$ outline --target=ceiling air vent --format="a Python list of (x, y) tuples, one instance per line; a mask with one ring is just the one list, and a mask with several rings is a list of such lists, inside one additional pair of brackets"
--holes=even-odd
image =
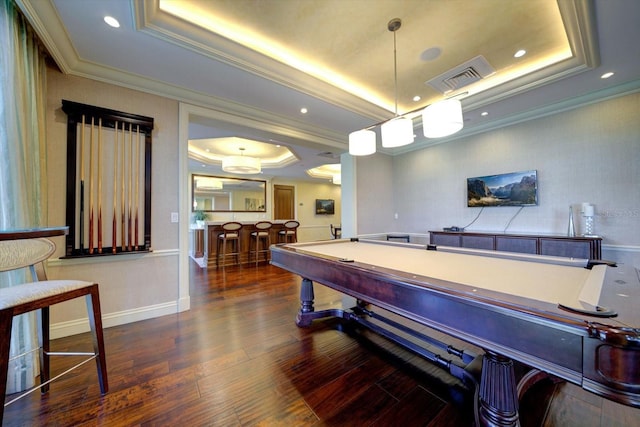
[(445, 94), (457, 90), (481, 80), (495, 73), (495, 69), (490, 65), (482, 55), (480, 55), (430, 80), (424, 83)]

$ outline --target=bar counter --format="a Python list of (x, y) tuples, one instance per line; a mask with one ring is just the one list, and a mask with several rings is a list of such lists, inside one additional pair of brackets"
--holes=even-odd
[[(204, 242), (204, 257), (208, 268), (216, 268), (217, 248), (217, 242), (218, 236), (222, 231), (222, 224), (231, 221), (208, 221), (205, 223)], [(244, 264), (249, 262), (249, 253), (251, 242), (251, 233), (256, 230), (254, 225), (258, 222), (266, 221), (268, 220), (260, 220), (256, 221), (235, 221), (244, 225), (240, 232), (240, 263)], [(273, 224), (270, 230), (270, 244), (278, 243), (278, 232), (284, 229), (284, 223), (288, 220), (275, 220), (270, 222)], [(225, 260), (221, 260), (222, 265), (229, 264), (235, 261), (231, 256)], [(264, 253), (260, 253), (259, 259), (264, 259)], [(256, 258), (251, 258), (252, 261)]]

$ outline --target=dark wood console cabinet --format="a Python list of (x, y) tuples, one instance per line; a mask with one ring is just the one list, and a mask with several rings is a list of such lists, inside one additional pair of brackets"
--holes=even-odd
[(586, 237), (580, 236), (572, 237), (550, 234), (546, 235), (497, 233), (483, 232), (464, 232), (430, 231), (430, 243), (436, 245), (514, 252), (588, 259), (601, 259), (601, 237)]

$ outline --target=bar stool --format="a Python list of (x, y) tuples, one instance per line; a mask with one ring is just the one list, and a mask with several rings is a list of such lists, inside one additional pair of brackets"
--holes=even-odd
[[(220, 259), (222, 256), (222, 262), (224, 267), (227, 256), (235, 256), (236, 260), (235, 264), (240, 264), (240, 255), (241, 251), (240, 236), (240, 232), (243, 226), (240, 222), (228, 222), (221, 225), (222, 232), (218, 234), (216, 256), (216, 267), (218, 267), (220, 263)], [(233, 244), (233, 252), (227, 253), (227, 248), (229, 244)]]
[[(258, 263), (258, 258), (260, 253), (265, 253), (265, 261), (268, 261), (269, 257), (270, 237), (270, 230), (273, 224), (268, 221), (260, 221), (255, 224), (255, 231), (251, 232), (251, 241), (249, 253), (249, 262), (251, 262), (251, 254), (254, 252), (255, 256), (256, 266)], [(262, 241), (262, 249), (259, 248)]]
[(279, 242), (289, 243), (293, 243), (297, 242), (297, 229), (300, 224), (298, 221), (290, 220), (283, 223), (284, 229), (279, 231), (278, 236)]
[[(2, 421), (5, 407), (39, 388), (43, 394), (49, 391), (49, 383), (92, 359), (96, 360), (98, 378), (101, 394), (106, 394), (108, 390), (107, 370), (99, 296), (98, 284), (79, 280), (47, 280), (43, 262), (55, 252), (54, 242), (36, 235), (47, 235), (36, 230), (23, 230), (12, 232), (0, 232), (0, 272), (17, 271), (28, 269), (31, 271), (31, 282), (0, 288), (0, 364), (0, 425)], [(9, 402), (5, 404), (7, 378), (13, 317), (26, 313), (37, 310), (37, 321), (40, 364), (40, 384), (30, 388)], [(63, 353), (50, 351), (49, 306), (80, 297), (85, 297), (89, 322), (93, 340), (93, 352), (85, 352)], [(50, 377), (50, 356), (86, 355), (86, 359), (52, 379)]]
[(334, 239), (338, 239), (341, 238), (341, 225), (334, 226), (333, 224), (330, 224), (331, 234)]

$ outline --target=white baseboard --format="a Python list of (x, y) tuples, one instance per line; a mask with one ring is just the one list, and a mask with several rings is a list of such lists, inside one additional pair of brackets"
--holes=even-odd
[[(103, 328), (106, 328), (158, 317), (170, 314), (176, 314), (178, 311), (178, 301), (172, 301), (170, 302), (142, 307), (130, 310), (106, 314), (102, 316), (103, 324)], [(56, 323), (51, 325), (51, 339), (60, 338), (90, 331), (88, 319), (86, 318), (69, 321)]]
[(636, 253), (640, 252), (640, 246), (634, 245), (618, 245), (602, 244), (602, 249), (604, 250), (608, 250), (622, 252), (636, 252)]

